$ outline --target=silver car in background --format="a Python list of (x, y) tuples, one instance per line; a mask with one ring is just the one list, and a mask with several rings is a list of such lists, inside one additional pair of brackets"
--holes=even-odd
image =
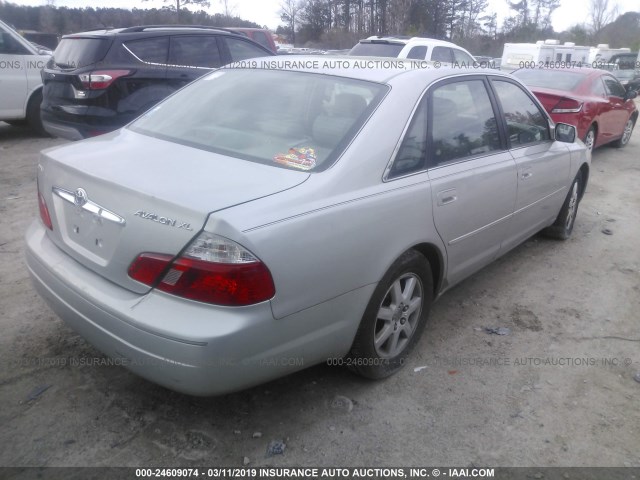
[(383, 378), (399, 370), (423, 331), (433, 299), (540, 230), (562, 239), (570, 236), (589, 174), (590, 156), (581, 142), (575, 143), (575, 127), (553, 124), (534, 96), (514, 77), (491, 70), (402, 69), (356, 68), (353, 57), (349, 68), (312, 70), (221, 69), (191, 84), (121, 130), (89, 140), (43, 151), (37, 168), (40, 217), (26, 233), (28, 267), (36, 287), (57, 314), (95, 346), (146, 379), (192, 395), (214, 395), (239, 390), (334, 358), (368, 378)]

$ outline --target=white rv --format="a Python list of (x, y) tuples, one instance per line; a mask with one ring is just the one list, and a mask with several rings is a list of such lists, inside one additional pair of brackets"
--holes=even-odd
[(562, 44), (557, 40), (548, 39), (534, 43), (505, 43), (502, 58), (501, 69), (510, 71), (521, 68), (534, 68), (546, 65), (561, 67), (562, 66), (585, 65), (589, 60), (590, 47), (586, 46), (578, 46), (571, 42), (566, 42)]
[(621, 48), (610, 48), (608, 44), (598, 44), (597, 47), (592, 47), (590, 51), (589, 58), (589, 63), (608, 63), (609, 60), (613, 55), (621, 53), (630, 53), (630, 48), (625, 47)]

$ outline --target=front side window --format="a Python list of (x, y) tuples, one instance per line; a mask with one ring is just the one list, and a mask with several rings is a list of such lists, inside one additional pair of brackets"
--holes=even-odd
[(609, 96), (624, 97), (626, 93), (625, 88), (620, 84), (618, 80), (614, 78), (606, 75), (603, 79), (604, 81), (605, 87)]
[(237, 62), (251, 58), (262, 57), (268, 55), (265, 51), (247, 41), (234, 38), (225, 38), (224, 40), (228, 47), (231, 56), (232, 62)]
[[(319, 171), (328, 168), (347, 146), (388, 90), (386, 86), (376, 83), (312, 73), (255, 69), (224, 69), (212, 73), (191, 84), (142, 116), (129, 127), (139, 133), (227, 156), (278, 167), (308, 171)], [(224, 161), (224, 157), (211, 155), (211, 161)]]
[(493, 80), (492, 82), (499, 100), (502, 106), (511, 147), (516, 147), (537, 142), (545, 141), (550, 139), (549, 126), (547, 117), (522, 88), (514, 83), (500, 80)]
[(178, 36), (172, 37), (169, 64), (175, 66), (195, 67), (206, 68), (216, 68), (222, 66), (222, 63), (217, 43), (216, 35), (199, 35), (197, 36)]
[(31, 53), (27, 49), (11, 36), (11, 34), (0, 29), (0, 54), (16, 54), (23, 55)]
[(431, 137), (430, 164), (434, 166), (439, 164), (484, 154), (501, 148), (497, 122), (494, 113), (484, 82), (480, 80), (467, 80), (445, 84), (434, 89), (431, 94), (431, 104), (429, 120), (431, 127)]
[(413, 46), (407, 55), (408, 60), (409, 59), (417, 59), (422, 60), (426, 59), (426, 56), (428, 48), (427, 46), (415, 46), (414, 48)]
[(463, 51), (458, 49), (452, 49), (456, 63), (461, 64), (465, 64), (463, 65), (469, 66), (473, 65), (475, 63), (473, 58)]

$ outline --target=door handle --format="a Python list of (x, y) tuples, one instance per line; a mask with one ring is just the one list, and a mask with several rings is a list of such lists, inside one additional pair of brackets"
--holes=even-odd
[(458, 199), (456, 189), (448, 189), (437, 194), (437, 205), (441, 206), (455, 202)]
[(533, 176), (533, 174), (532, 173), (527, 171), (521, 174), (521, 179), (526, 180)]

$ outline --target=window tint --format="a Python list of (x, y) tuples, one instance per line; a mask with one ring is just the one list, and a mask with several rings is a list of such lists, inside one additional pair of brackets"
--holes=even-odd
[(169, 63), (170, 65), (194, 67), (215, 68), (220, 67), (222, 63), (217, 43), (216, 36), (210, 35), (199, 35), (197, 36), (176, 36), (171, 38), (171, 49)]
[(416, 47), (412, 47), (407, 56), (407, 58), (412, 59), (418, 59), (422, 60), (426, 59), (427, 50), (427, 46), (414, 46)]
[(267, 37), (264, 32), (260, 31), (254, 31), (253, 34), (253, 40), (254, 40), (261, 45), (269, 49), (271, 49), (271, 45), (268, 38)]
[(609, 96), (625, 97), (626, 92), (625, 88), (615, 78), (608, 76), (603, 77), (606, 90)]
[(498, 80), (492, 82), (503, 109), (509, 137), (512, 147), (548, 140), (550, 139), (548, 120), (544, 114), (522, 88), (512, 83)]
[(455, 59), (456, 63), (462, 63), (468, 66), (474, 64), (474, 59), (467, 54), (463, 51), (458, 49), (452, 49)]
[(431, 112), (430, 119), (432, 140), (430, 163), (434, 165), (501, 149), (496, 118), (484, 83), (480, 80), (467, 80), (448, 84), (435, 88), (431, 95)]
[(427, 119), (426, 96), (416, 111), (396, 156), (393, 164), (389, 173), (389, 178), (401, 176), (418, 171), (424, 167), (426, 151)]
[(110, 41), (106, 39), (80, 38), (67, 38), (62, 40), (54, 52), (53, 58), (56, 65), (62, 68), (78, 68), (96, 63), (103, 59), (110, 46)]
[(152, 63), (166, 64), (167, 60), (169, 43), (168, 37), (159, 37), (157, 38), (151, 38), (127, 42), (125, 45), (127, 49), (143, 62)]
[(431, 60), (434, 61), (438, 61), (452, 63), (453, 61), (453, 55), (451, 49), (448, 47), (437, 46), (433, 48)]
[(260, 57), (268, 55), (266, 52), (247, 41), (233, 38), (225, 38), (231, 57), (232, 61), (236, 62), (250, 58)]

